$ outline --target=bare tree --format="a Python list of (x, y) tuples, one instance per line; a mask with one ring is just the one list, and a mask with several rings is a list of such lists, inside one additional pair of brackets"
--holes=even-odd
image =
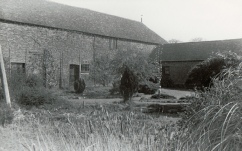
[(182, 41), (175, 39), (171, 39), (167, 42), (170, 43), (181, 43)]
[(189, 41), (191, 42), (197, 42), (204, 41), (204, 39), (200, 37), (196, 37), (198, 38), (194, 38)]

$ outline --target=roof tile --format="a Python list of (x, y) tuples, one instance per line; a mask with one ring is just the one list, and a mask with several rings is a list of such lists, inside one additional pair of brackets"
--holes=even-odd
[(0, 19), (23, 23), (31, 24), (50, 27), (77, 31), (92, 34), (131, 40), (144, 42), (158, 44), (163, 44), (167, 42), (158, 35), (143, 24), (143, 23), (119, 17), (102, 13), (97, 12), (82, 8), (74, 7), (43, 0), (0, 0)]

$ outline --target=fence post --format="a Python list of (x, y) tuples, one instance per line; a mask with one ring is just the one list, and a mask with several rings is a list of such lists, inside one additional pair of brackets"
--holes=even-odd
[(3, 56), (1, 48), (1, 44), (0, 46), (0, 57), (1, 73), (2, 77), (1, 79), (4, 91), (4, 95), (6, 100), (7, 105), (11, 108), (11, 104), (9, 91), (7, 79), (6, 74), (4, 63)]

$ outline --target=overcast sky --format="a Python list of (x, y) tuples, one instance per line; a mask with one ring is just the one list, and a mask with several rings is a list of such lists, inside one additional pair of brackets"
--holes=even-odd
[(201, 38), (205, 40), (218, 40), (229, 39), (242, 38), (242, 0), (50, 0), (56, 2), (89, 9), (109, 14), (126, 18), (133, 20), (140, 21), (141, 19), (141, 15), (143, 15), (143, 23), (159, 35), (166, 40), (175, 39), (185, 42), (187, 42), (194, 38)]

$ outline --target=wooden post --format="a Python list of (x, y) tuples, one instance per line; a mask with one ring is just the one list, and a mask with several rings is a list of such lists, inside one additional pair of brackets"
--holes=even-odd
[(11, 104), (9, 91), (7, 79), (6, 74), (4, 63), (3, 56), (1, 48), (1, 44), (0, 47), (0, 58), (1, 72), (2, 77), (1, 79), (3, 87), (6, 101), (7, 105), (11, 108)]

